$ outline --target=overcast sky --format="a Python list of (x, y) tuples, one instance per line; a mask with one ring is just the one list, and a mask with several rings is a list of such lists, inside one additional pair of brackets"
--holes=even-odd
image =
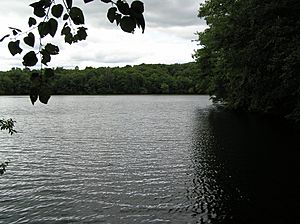
[[(144, 35), (140, 29), (136, 30), (135, 34), (124, 33), (121, 29), (114, 24), (111, 24), (106, 18), (107, 9), (112, 5), (103, 3), (98, 0), (87, 4), (83, 4), (83, 0), (74, 0), (74, 4), (82, 7), (85, 14), (88, 36), (86, 41), (72, 45), (64, 43), (63, 38), (59, 35), (52, 41), (60, 47), (60, 54), (53, 57), (49, 67), (56, 67), (73, 68), (77, 66), (84, 68), (88, 66), (98, 67), (103, 66), (117, 66), (132, 65), (144, 63), (183, 63), (193, 61), (192, 56), (194, 49), (197, 49), (197, 42), (191, 41), (197, 38), (195, 32), (205, 30), (205, 22), (197, 17), (198, 9), (200, 4), (204, 0), (143, 0), (145, 8), (146, 29)], [(28, 19), (32, 14), (32, 8), (27, 6), (35, 0), (8, 0), (6, 1), (0, 0), (0, 38), (9, 32), (8, 26), (16, 27), (26, 31), (28, 27), (27, 23)], [(12, 56), (7, 49), (9, 38), (0, 43), (0, 70), (8, 70), (14, 67), (23, 67), (22, 62), (22, 55)], [(129, 3), (133, 2), (128, 0)]]

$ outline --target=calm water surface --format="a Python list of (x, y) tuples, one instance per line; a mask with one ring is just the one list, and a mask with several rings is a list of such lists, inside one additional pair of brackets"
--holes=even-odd
[(0, 156), (2, 160), (10, 159), (7, 173), (0, 178), (0, 223), (201, 223), (300, 223), (299, 214), (299, 168), (297, 164), (299, 157), (299, 132), (281, 121), (237, 114), (221, 111), (212, 106), (207, 96), (53, 96), (48, 105), (39, 104), (32, 106), (27, 97), (0, 97), (1, 117), (13, 117), (17, 122), (16, 127), (18, 134), (11, 136), (4, 132), (0, 133)]

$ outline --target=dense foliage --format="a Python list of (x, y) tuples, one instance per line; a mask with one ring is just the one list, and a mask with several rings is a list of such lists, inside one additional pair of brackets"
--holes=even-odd
[(209, 28), (199, 34), (199, 42), (202, 47), (195, 52), (195, 57), (202, 71), (203, 78), (207, 81), (209, 88), (209, 93), (214, 96), (215, 100), (225, 103), (231, 108), (255, 112), (271, 113), (291, 118), (295, 120), (300, 120), (300, 7), (300, 2), (296, 0), (281, 1), (267, 0), (209, 0), (200, 6), (199, 17), (203, 17), (207, 22)]
[[(198, 65), (195, 63), (188, 63), (184, 64), (175, 64), (171, 65), (155, 64), (143, 64), (135, 66), (117, 67), (113, 68), (105, 67), (96, 68), (88, 67), (84, 70), (56, 68), (53, 74), (48, 76), (46, 83), (47, 87), (45, 90), (49, 91), (49, 96), (53, 94), (139, 94), (201, 94), (206, 93), (205, 85), (200, 78)], [(15, 68), (6, 72), (0, 72), (0, 95), (27, 95), (31, 92), (33, 75), (37, 73), (28, 69), (21, 69)]]

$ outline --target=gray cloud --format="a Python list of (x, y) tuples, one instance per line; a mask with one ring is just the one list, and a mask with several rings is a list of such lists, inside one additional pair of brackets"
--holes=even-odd
[(188, 26), (197, 25), (204, 25), (205, 21), (202, 20), (197, 17), (200, 4), (203, 0), (198, 1), (192, 0), (187, 0), (183, 1), (177, 0), (153, 0), (149, 1), (145, 0), (146, 8), (146, 15), (148, 22), (149, 26), (158, 27)]

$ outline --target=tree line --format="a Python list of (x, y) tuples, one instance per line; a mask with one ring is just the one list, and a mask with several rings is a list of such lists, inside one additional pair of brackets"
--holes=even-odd
[(194, 55), (201, 71), (202, 79), (208, 83), (208, 92), (215, 100), (226, 104), (229, 108), (246, 111), (264, 113), (269, 113), (287, 117), (300, 122), (300, 21), (300, 2), (296, 0), (281, 1), (265, 0), (247, 0), (239, 1), (217, 0), (210, 0), (200, 5), (199, 17), (204, 18), (209, 26), (205, 31), (198, 34), (201, 47)]
[[(54, 75), (47, 78), (47, 84), (51, 95), (83, 95), (106, 94), (206, 94), (206, 83), (202, 81), (199, 72), (199, 65), (193, 62), (188, 63), (167, 65), (163, 64), (143, 64), (134, 66), (116, 67), (112, 68), (108, 67), (101, 67), (99, 68), (87, 67), (81, 71), (77, 66), (75, 69), (65, 69), (61, 67), (53, 69)], [(28, 69), (12, 68), (10, 71), (0, 72), (0, 95), (29, 95), (32, 87), (32, 74), (39, 71), (33, 71)]]

